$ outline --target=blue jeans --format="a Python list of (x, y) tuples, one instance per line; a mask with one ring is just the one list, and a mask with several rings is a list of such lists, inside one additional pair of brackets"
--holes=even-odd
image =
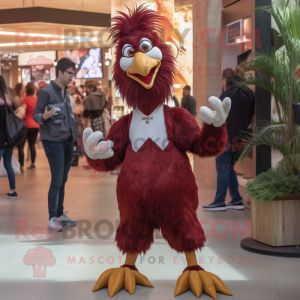
[(7, 172), (10, 185), (10, 189), (13, 190), (15, 189), (15, 174), (12, 167), (11, 162), (13, 151), (13, 147), (8, 148), (0, 149), (0, 161), (3, 155), (3, 159), (4, 167), (5, 168)]
[(231, 147), (229, 151), (223, 152), (220, 156), (216, 157), (217, 181), (217, 190), (215, 200), (216, 204), (224, 204), (227, 193), (227, 189), (229, 188), (229, 192), (233, 202), (237, 203), (243, 200), (239, 193), (238, 187), (239, 186), (236, 173), (234, 169), (235, 164), (234, 159), (235, 152), (232, 152)]
[(59, 217), (63, 214), (64, 206), (63, 208), (65, 183), (67, 182), (68, 175), (72, 162), (74, 150), (74, 146), (72, 140), (66, 141), (43, 141), (43, 145), (47, 158), (49, 162), (51, 173), (51, 182), (49, 191), (48, 195), (48, 199), (49, 219), (55, 217)]

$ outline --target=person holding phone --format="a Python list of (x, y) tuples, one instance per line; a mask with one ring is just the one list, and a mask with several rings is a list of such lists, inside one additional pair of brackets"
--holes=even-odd
[(75, 63), (65, 57), (57, 62), (56, 71), (56, 79), (51, 81), (49, 85), (39, 92), (37, 103), (33, 117), (34, 121), (40, 124), (40, 140), (42, 140), (44, 149), (50, 166), (52, 177), (48, 196), (49, 221), (48, 226), (49, 230), (58, 231), (62, 230), (60, 222), (69, 225), (77, 225), (77, 221), (69, 218), (64, 212), (64, 191), (72, 161), (74, 149), (73, 144), (76, 138), (76, 128), (69, 95), (67, 91), (68, 86), (74, 77)]

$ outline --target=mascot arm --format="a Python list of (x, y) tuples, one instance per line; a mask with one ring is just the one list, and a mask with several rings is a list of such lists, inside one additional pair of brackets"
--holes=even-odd
[(201, 157), (210, 157), (217, 156), (224, 152), (227, 140), (227, 136), (226, 123), (218, 127), (204, 123), (201, 130), (199, 126), (195, 119), (189, 112), (184, 109), (180, 108), (173, 108), (173, 132), (176, 146), (179, 150), (184, 151), (188, 151)]
[(131, 114), (125, 116), (121, 118), (111, 126), (108, 135), (104, 141), (112, 141), (114, 145), (112, 149), (114, 153), (113, 156), (105, 159), (92, 159), (87, 156), (87, 160), (90, 167), (95, 170), (105, 172), (116, 170), (122, 163), (125, 157), (126, 150), (129, 143), (129, 126), (130, 122)]

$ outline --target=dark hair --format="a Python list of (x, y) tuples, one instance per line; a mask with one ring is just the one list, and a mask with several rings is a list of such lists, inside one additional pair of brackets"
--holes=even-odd
[(21, 92), (23, 85), (22, 83), (17, 83), (15, 86), (14, 93), (15, 91), (15, 95), (21, 97)]
[(57, 62), (56, 69), (56, 77), (58, 77), (59, 71), (62, 71), (64, 73), (68, 68), (73, 67), (71, 68), (75, 69), (75, 63), (69, 59), (67, 58), (63, 58), (61, 59)]
[(7, 89), (6, 84), (4, 78), (1, 74), (0, 77), (0, 96), (3, 100), (4, 99), (7, 92)]
[(242, 75), (243, 77), (243, 72), (241, 68), (238, 66), (233, 69), (229, 68), (224, 69), (222, 75), (222, 79), (226, 79), (226, 83), (228, 87), (230, 87), (234, 85), (237, 81), (241, 80)]
[(85, 87), (91, 89), (94, 93), (97, 89), (97, 85), (95, 81), (91, 80), (87, 80), (85, 83)]
[(26, 92), (27, 96), (31, 96), (34, 95), (35, 89), (35, 87), (33, 83), (32, 82), (28, 82), (30, 83), (27, 83), (26, 88)]
[(189, 90), (190, 92), (191, 88), (189, 85), (187, 85), (182, 89), (187, 90)]

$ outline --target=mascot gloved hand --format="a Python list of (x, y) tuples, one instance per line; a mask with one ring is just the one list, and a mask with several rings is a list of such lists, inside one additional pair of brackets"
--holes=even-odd
[(186, 151), (203, 158), (218, 156), (225, 150), (227, 135), (225, 121), (229, 113), (231, 101), (227, 98), (222, 101), (212, 96), (209, 101), (213, 108), (204, 107), (200, 108), (200, 117), (204, 122), (201, 129), (195, 119), (187, 110), (164, 105), (166, 99), (171, 98), (171, 88), (176, 72), (174, 55), (168, 45), (161, 40), (160, 34), (163, 30), (164, 18), (143, 5), (130, 10), (128, 14), (121, 13), (113, 19), (110, 31), (112, 43), (116, 50), (116, 60), (114, 65), (113, 80), (123, 99), (133, 109), (131, 113), (122, 117), (112, 125), (105, 141), (100, 141), (103, 137), (101, 132), (94, 132), (89, 128), (84, 131), (84, 141), (87, 160), (91, 168), (103, 172), (116, 170), (122, 164), (117, 183), (117, 199), (120, 212), (120, 223), (116, 233), (115, 241), (122, 254), (126, 254), (125, 264), (117, 268), (108, 269), (101, 274), (93, 289), (95, 291), (108, 286), (108, 296), (113, 297), (124, 287), (130, 294), (134, 294), (136, 283), (148, 287), (153, 287), (148, 278), (139, 272), (135, 265), (139, 254), (145, 254), (154, 242), (154, 230), (160, 229), (162, 235), (172, 249), (186, 256), (187, 266), (177, 281), (174, 294), (176, 296), (190, 290), (199, 298), (203, 291), (216, 300), (218, 292), (233, 295), (219, 277), (203, 269), (197, 262), (195, 251), (204, 247), (205, 235), (196, 213), (198, 205), (198, 188)]
[(225, 122), (228, 116), (231, 106), (231, 102), (230, 98), (226, 97), (222, 102), (219, 98), (215, 97), (210, 97), (208, 101), (212, 106), (215, 111), (213, 111), (207, 107), (205, 106), (204, 106), (199, 109), (200, 113), (200, 117), (206, 124), (211, 125), (211, 124), (215, 127), (219, 127), (223, 125)]
[(99, 131), (95, 132), (90, 128), (86, 128), (83, 133), (83, 142), (85, 151), (89, 158), (94, 159), (105, 159), (113, 156), (114, 154), (113, 149), (112, 151), (113, 145), (114, 145), (112, 141), (103, 141), (99, 143), (99, 140), (103, 139), (103, 134)]

